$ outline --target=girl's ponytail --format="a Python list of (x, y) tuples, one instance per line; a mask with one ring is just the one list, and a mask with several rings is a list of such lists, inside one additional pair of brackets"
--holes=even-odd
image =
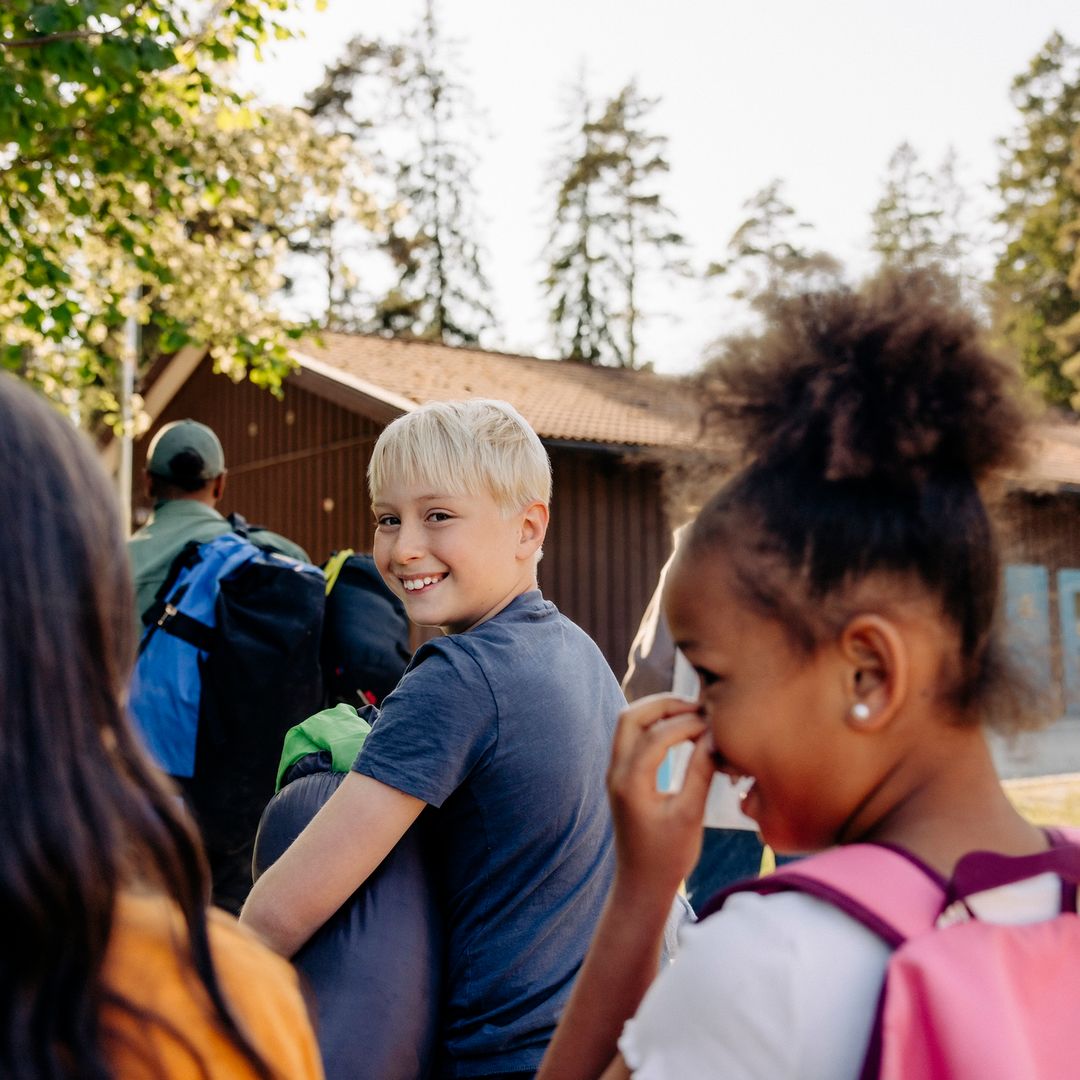
[(984, 347), (976, 320), (955, 305), (949, 282), (932, 272), (886, 273), (862, 288), (799, 296), (780, 305), (763, 334), (730, 342), (703, 377), (710, 403), (706, 418), (740, 441), (744, 467), (703, 509), (690, 540), (711, 549), (722, 543), (745, 595), (762, 611), (786, 624), (795, 643), (810, 651), (847, 620), (852, 587), (873, 575), (912, 580), (940, 599), (943, 615), (957, 630), (959, 653), (941, 691), (963, 712), (996, 722), (988, 704), (1003, 700), (1002, 688), (1018, 685), (1007, 671), (995, 630), (1000, 573), (996, 542), (984, 499), (989, 480), (1023, 464), (1027, 422), (1014, 368)]

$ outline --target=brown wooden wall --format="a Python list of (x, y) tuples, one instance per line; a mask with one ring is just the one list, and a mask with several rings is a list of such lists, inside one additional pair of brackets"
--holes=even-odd
[(1077, 568), (1080, 564), (1080, 493), (1037, 494), (1015, 492), (1008, 496), (996, 515), (1001, 526), (1004, 562), (1043, 564), (1053, 577), (1059, 569)]
[[(207, 424), (220, 435), (229, 475), (221, 511), (239, 511), (252, 523), (269, 527), (302, 545), (316, 562), (323, 562), (332, 550), (348, 547), (370, 552), (374, 529), (365, 484), (367, 460), (381, 425), (297, 387), (287, 386), (282, 401), (248, 383), (233, 384), (203, 363), (186, 383), (148, 434), (135, 445), (135, 471), (140, 478), (150, 438), (160, 425), (187, 416)], [(545, 595), (595, 639), (620, 679), (634, 633), (670, 549), (670, 534), (662, 504), (660, 471), (655, 465), (634, 462), (621, 455), (593, 447), (549, 446), (554, 476), (552, 522), (539, 572)], [(136, 479), (136, 524), (150, 508)]]
[(619, 678), (624, 674), (630, 644), (672, 546), (662, 502), (660, 470), (654, 465), (635, 463), (618, 454), (556, 447), (550, 448), (554, 479), (551, 522), (540, 571), (542, 591), (568, 616), (588, 631), (597, 640)]

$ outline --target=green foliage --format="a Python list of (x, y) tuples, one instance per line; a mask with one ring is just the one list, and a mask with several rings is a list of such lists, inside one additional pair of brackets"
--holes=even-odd
[[(1072, 263), (1067, 279), (1067, 284), (1076, 302), (1074, 312), (1050, 331), (1051, 339), (1063, 355), (1062, 372), (1075, 387), (1080, 387), (1080, 208), (1075, 217), (1064, 226), (1058, 238), (1058, 244), (1061, 250), (1071, 257)], [(1080, 206), (1080, 126), (1078, 126), (1072, 140), (1073, 153), (1071, 163), (1066, 171), (1066, 178), (1071, 185), (1078, 204)], [(1080, 412), (1080, 392), (1074, 392), (1071, 398), (1072, 407)]]
[(550, 317), (561, 352), (574, 359), (630, 367), (639, 366), (639, 325), (646, 316), (640, 300), (643, 284), (655, 275), (686, 273), (682, 252), (686, 244), (656, 184), (671, 168), (665, 155), (667, 139), (650, 131), (646, 122), (657, 101), (642, 96), (633, 81), (593, 113), (584, 90), (579, 90), (575, 109), (579, 119), (570, 121), (570, 140), (553, 173), (556, 202), (552, 234), (547, 248), (548, 272), (544, 284), (552, 303)]
[(1002, 165), (996, 184), (1003, 206), (998, 219), (1005, 229), (1005, 247), (994, 271), (995, 330), (1018, 351), (1027, 378), (1049, 403), (1080, 405), (1080, 363), (1069, 363), (1073, 328), (1080, 308), (1080, 294), (1069, 286), (1076, 255), (1075, 223), (1080, 217), (1080, 191), (1074, 181), (1078, 150), (1073, 138), (1080, 127), (1080, 50), (1055, 32), (1021, 75), (1013, 81), (1011, 96), (1020, 116), (1016, 131), (1001, 141)]
[(284, 231), (295, 222), (318, 175), (336, 171), (335, 153), (297, 112), (270, 109), (260, 115), (218, 79), (222, 63), (234, 59), (239, 49), (285, 33), (277, 18), (290, 7), (290, 0), (234, 0), (228, 3), (193, 3), (180, 0), (72, 0), (49, 4), (12, 0), (0, 9), (0, 322), (3, 326), (2, 363), (34, 381), (86, 421), (114, 413), (125, 322), (131, 315), (146, 327), (145, 340), (160, 353), (193, 341), (209, 347), (220, 370), (276, 389), (291, 366), (287, 348), (299, 329), (275, 315), (266, 303), (279, 282), (276, 267)]
[(673, 212), (666, 206), (656, 185), (659, 177), (671, 171), (666, 155), (667, 138), (650, 132), (646, 120), (659, 101), (642, 96), (633, 80), (607, 103), (599, 118), (589, 126), (605, 160), (607, 212), (611, 238), (617, 249), (614, 265), (623, 290), (623, 306), (617, 317), (622, 334), (620, 353), (623, 365), (632, 368), (638, 366), (638, 327), (645, 315), (639, 297), (643, 280), (656, 273), (684, 274), (688, 271), (682, 257), (686, 242), (675, 226)]

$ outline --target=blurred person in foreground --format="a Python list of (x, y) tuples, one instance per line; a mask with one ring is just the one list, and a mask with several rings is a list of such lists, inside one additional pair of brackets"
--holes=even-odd
[(10, 375), (0, 377), (0, 546), (6, 561), (0, 580), (0, 771), (5, 780), (0, 819), (5, 841), (0, 862), (0, 898), (6, 936), (0, 998), (0, 1075), (21, 1080), (181, 1078), (315, 1080), (323, 1076), (316, 1046), (294, 971), (221, 912), (207, 912), (208, 870), (196, 836), (174, 792), (145, 756), (126, 718), (124, 700), (135, 649), (131, 616), (133, 597), (118, 508), (107, 478), (81, 434)]

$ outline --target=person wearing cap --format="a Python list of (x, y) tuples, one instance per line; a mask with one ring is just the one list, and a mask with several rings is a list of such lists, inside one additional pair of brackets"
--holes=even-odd
[[(136, 618), (142, 633), (141, 616), (153, 603), (174, 559), (189, 541), (204, 542), (230, 531), (230, 523), (216, 508), (225, 490), (226, 472), (223, 449), (217, 435), (207, 426), (190, 418), (167, 424), (158, 431), (149, 448), (145, 475), (148, 493), (154, 501), (153, 511), (148, 521), (128, 541), (136, 594)], [(269, 530), (252, 527), (249, 537), (258, 545), (310, 563), (305, 551), (284, 537)]]

